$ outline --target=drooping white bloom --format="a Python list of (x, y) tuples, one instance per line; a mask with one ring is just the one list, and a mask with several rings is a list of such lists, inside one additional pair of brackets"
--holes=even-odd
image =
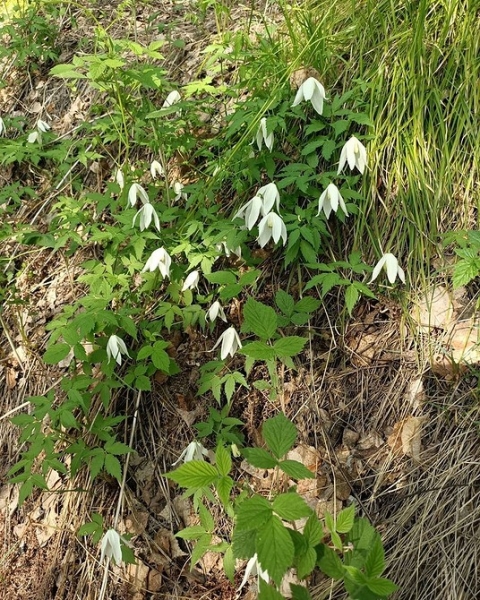
[(269, 213), (272, 209), (275, 204), (278, 212), (279, 212), (279, 208), (280, 196), (278, 189), (274, 182), (273, 182), (261, 187), (257, 192), (257, 196), (263, 197), (263, 203), (262, 214), (265, 215)]
[(47, 123), (41, 119), (38, 119), (38, 120), (36, 124), (37, 129), (42, 133), (46, 133), (47, 131), (51, 129), (51, 126)]
[(254, 227), (259, 217), (261, 212), (263, 211), (264, 201), (261, 197), (255, 196), (250, 200), (234, 215), (233, 219), (240, 218), (244, 218), (247, 229), (250, 230)]
[(193, 270), (195, 271), (190, 272), (186, 278), (185, 280), (181, 291), (183, 292), (189, 289), (196, 288), (198, 288), (199, 279), (200, 279), (199, 273), (197, 270)]
[(151, 204), (148, 201), (136, 214), (133, 219), (132, 225), (135, 226), (135, 222), (138, 216), (140, 218), (139, 223), (140, 230), (143, 231), (149, 227), (153, 217), (154, 224), (157, 230), (160, 231), (160, 224), (158, 216), (155, 210)]
[(133, 183), (129, 189), (128, 198), (128, 202), (133, 208), (136, 204), (139, 197), (144, 205), (149, 203), (149, 199), (148, 195), (146, 191), (142, 186), (137, 183)]
[(4, 122), (1, 116), (0, 119), (0, 136), (2, 136), (6, 129)]
[(313, 107), (320, 116), (323, 112), (323, 102), (326, 98), (324, 86), (319, 81), (312, 77), (310, 77), (302, 83), (297, 92), (292, 107), (296, 106), (305, 100), (310, 101)]
[(285, 245), (287, 240), (287, 233), (285, 224), (279, 215), (273, 212), (271, 212), (263, 218), (259, 224), (259, 234), (257, 241), (262, 248), (266, 245), (271, 238), (277, 243), (281, 237), (283, 241), (283, 245)]
[(345, 144), (341, 152), (338, 170), (338, 174), (342, 171), (346, 163), (348, 163), (350, 169), (354, 170), (355, 166), (362, 175), (366, 166), (367, 158), (365, 146), (353, 135)]
[(121, 538), (117, 531), (113, 529), (109, 529), (104, 535), (102, 540), (101, 547), (101, 553), (100, 562), (103, 562), (106, 557), (110, 559), (113, 558), (116, 564), (119, 565), (122, 561)]
[(122, 170), (118, 168), (116, 171), (115, 178), (116, 182), (119, 186), (122, 191), (124, 187), (124, 176)]
[(153, 160), (150, 166), (150, 172), (153, 179), (156, 179), (157, 176), (162, 177), (166, 174), (162, 166), (157, 160)]
[(112, 357), (120, 366), (122, 362), (122, 355), (126, 355), (130, 358), (128, 351), (124, 342), (120, 337), (116, 335), (112, 335), (109, 339), (107, 345), (106, 350), (109, 363)]
[(176, 195), (175, 194), (174, 202), (175, 202), (181, 199), (187, 200), (188, 196), (185, 192), (183, 192), (184, 185), (180, 182), (176, 181), (178, 182), (174, 182), (173, 186), (173, 190)]
[(207, 312), (206, 317), (210, 322), (214, 322), (218, 317), (227, 323), (227, 319), (224, 310), (219, 301), (215, 301), (211, 306)]
[(266, 118), (264, 116), (260, 121), (257, 132), (256, 137), (256, 142), (259, 150), (261, 150), (264, 142), (266, 146), (270, 151), (272, 151), (274, 140), (274, 136), (273, 132), (268, 133), (267, 126)]
[(181, 100), (181, 96), (177, 90), (173, 90), (175, 91), (170, 92), (163, 104), (161, 108), (166, 108), (171, 106), (175, 104)]
[(232, 326), (223, 332), (212, 349), (212, 351), (216, 349), (219, 344), (221, 344), (221, 351), (220, 355), (222, 360), (226, 358), (229, 354), (232, 358), (237, 350), (237, 349), (242, 348), (242, 345), (238, 334), (233, 326)]
[(397, 258), (391, 253), (385, 253), (382, 257), (378, 262), (375, 267), (372, 274), (372, 278), (370, 282), (371, 284), (378, 276), (382, 268), (385, 267), (387, 274), (388, 281), (392, 284), (395, 282), (397, 276), (405, 284), (405, 274), (403, 269), (399, 266)]
[(28, 143), (35, 143), (36, 141), (40, 141), (38, 142), (41, 143), (41, 134), (37, 131), (33, 131), (35, 132), (30, 133), (27, 139)]
[(260, 564), (258, 561), (258, 557), (256, 552), (253, 557), (248, 561), (246, 568), (245, 574), (239, 587), (238, 592), (244, 587), (248, 580), (251, 575), (257, 576), (257, 587), (259, 587), (259, 580), (262, 579), (267, 583), (269, 583), (269, 576), (266, 570), (262, 569)]
[(218, 252), (222, 252), (223, 251), (227, 257), (228, 258), (230, 257), (232, 253), (239, 257), (241, 257), (242, 251), (241, 247), (239, 246), (235, 248), (229, 248), (224, 240), (221, 242), (216, 244), (216, 248)]
[(208, 455), (208, 450), (199, 442), (195, 440), (188, 445), (182, 452), (178, 459), (171, 466), (175, 466), (183, 461), (185, 463), (195, 460), (203, 461), (204, 457)]
[(152, 272), (158, 269), (164, 278), (170, 277), (171, 258), (166, 250), (162, 247), (154, 251), (149, 258), (146, 263), (142, 271), (143, 272), (149, 271)]
[(343, 199), (337, 186), (332, 183), (330, 183), (325, 190), (321, 195), (319, 200), (319, 204), (317, 216), (319, 216), (320, 212), (323, 210), (327, 218), (328, 219), (332, 211), (336, 213), (339, 206), (341, 207), (346, 216), (348, 216), (347, 208)]

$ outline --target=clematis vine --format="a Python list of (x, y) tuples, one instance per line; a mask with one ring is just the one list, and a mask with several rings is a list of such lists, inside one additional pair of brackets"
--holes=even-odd
[(259, 589), (260, 579), (261, 579), (268, 583), (269, 583), (270, 579), (268, 574), (266, 570), (263, 570), (258, 560), (256, 552), (253, 557), (248, 561), (243, 579), (238, 589), (238, 593), (244, 587), (248, 580), (251, 575), (257, 576), (257, 586)]
[(132, 225), (135, 226), (135, 223), (138, 217), (139, 219), (139, 223), (140, 231), (143, 231), (149, 227), (151, 223), (153, 217), (154, 224), (157, 230), (160, 231), (160, 225), (159, 218), (155, 210), (151, 204), (148, 201), (136, 214), (133, 219)]
[(237, 218), (244, 218), (247, 229), (251, 230), (255, 225), (260, 215), (264, 216), (268, 214), (276, 204), (277, 211), (279, 211), (279, 207), (280, 197), (278, 189), (274, 182), (272, 182), (264, 186), (260, 187), (255, 196), (250, 200), (234, 215), (233, 220)]
[(0, 119), (0, 136), (2, 136), (6, 130), (6, 128), (3, 120), (1, 116)]
[(127, 348), (124, 342), (120, 337), (116, 335), (112, 335), (108, 340), (106, 350), (109, 363), (112, 356), (119, 366), (122, 364), (122, 355), (126, 355), (130, 359)]
[(270, 212), (264, 217), (259, 224), (259, 234), (257, 241), (262, 249), (272, 238), (275, 244), (282, 238), (284, 246), (287, 241), (287, 233), (285, 224), (280, 216), (279, 216), (274, 212)]
[(128, 198), (128, 202), (133, 208), (136, 204), (139, 197), (143, 204), (149, 203), (149, 199), (148, 195), (146, 191), (142, 186), (137, 183), (133, 183), (129, 189)]
[(295, 98), (292, 107), (299, 105), (303, 101), (310, 101), (317, 114), (322, 115), (323, 111), (323, 103), (326, 98), (324, 86), (314, 77), (310, 77), (302, 83), (298, 90)]
[(321, 195), (319, 200), (319, 204), (317, 216), (319, 216), (322, 210), (323, 210), (327, 218), (328, 219), (332, 211), (336, 213), (339, 206), (341, 207), (346, 216), (348, 216), (347, 208), (338, 188), (332, 183), (330, 183), (325, 190)]
[(182, 452), (178, 459), (171, 466), (175, 466), (183, 461), (185, 463), (195, 460), (200, 461), (204, 461), (204, 457), (208, 455), (208, 450), (199, 442), (195, 440), (188, 445)]
[(100, 562), (103, 562), (105, 558), (112, 559), (112, 557), (118, 566), (122, 561), (121, 538), (117, 531), (114, 529), (109, 529), (104, 535), (102, 539), (101, 548), (101, 553)]
[(115, 180), (116, 182), (119, 186), (122, 191), (124, 188), (124, 176), (122, 170), (118, 168), (116, 171), (115, 176)]
[(397, 277), (405, 284), (405, 275), (404, 270), (400, 267), (397, 259), (394, 255), (390, 253), (385, 253), (382, 257), (378, 262), (374, 268), (372, 275), (371, 283), (377, 278), (383, 268), (385, 268), (387, 273), (387, 277), (390, 284), (394, 283)]
[(271, 152), (273, 148), (274, 136), (273, 132), (268, 133), (267, 126), (267, 122), (264, 116), (260, 121), (257, 132), (256, 137), (256, 142), (259, 150), (262, 151), (263, 142), (265, 145)]
[(212, 349), (213, 352), (221, 343), (221, 349), (220, 356), (223, 361), (229, 354), (232, 358), (237, 350), (237, 349), (242, 348), (242, 344), (237, 332), (233, 326), (232, 326), (223, 332)]
[(209, 321), (213, 323), (218, 317), (225, 322), (227, 322), (227, 319), (224, 310), (219, 301), (215, 301), (211, 306), (207, 312), (206, 317)]
[(183, 292), (189, 289), (198, 288), (199, 278), (200, 280), (199, 271), (195, 270), (190, 273), (189, 273), (184, 282), (183, 286), (181, 290)]
[(167, 97), (162, 106), (162, 108), (166, 108), (170, 107), (175, 104), (181, 100), (181, 96), (177, 90), (173, 90), (175, 91), (170, 92)]
[(345, 144), (342, 149), (337, 173), (340, 174), (347, 162), (352, 172), (356, 167), (363, 175), (366, 165), (367, 159), (366, 148), (355, 136), (352, 136)]
[(165, 172), (162, 166), (159, 161), (155, 160), (153, 160), (150, 166), (150, 172), (153, 179), (156, 179), (156, 176), (161, 177), (165, 176)]
[(184, 185), (180, 182), (176, 181), (178, 182), (174, 182), (173, 186), (173, 190), (176, 195), (175, 196), (173, 201), (175, 202), (181, 199), (186, 200), (187, 200), (188, 196), (185, 192), (183, 192)]
[(164, 278), (169, 278), (170, 274), (171, 258), (167, 251), (163, 247), (154, 251), (149, 258), (146, 263), (142, 271), (143, 272), (148, 271), (153, 272), (158, 269)]

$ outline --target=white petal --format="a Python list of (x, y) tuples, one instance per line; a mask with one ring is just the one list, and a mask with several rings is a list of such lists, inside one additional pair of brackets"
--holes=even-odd
[(401, 281), (405, 284), (405, 273), (403, 269), (399, 266), (398, 265), (397, 270), (398, 276)]
[(311, 99), (311, 103), (316, 112), (320, 115), (324, 114), (323, 113), (323, 98), (318, 91), (319, 90), (315, 90), (315, 92), (312, 97)]
[(262, 199), (256, 196), (249, 201), (249, 205), (246, 211), (245, 218), (245, 224), (250, 231), (255, 225), (257, 221), (261, 211), (263, 207), (263, 203)]
[(370, 283), (374, 281), (378, 276), (380, 274), (381, 270), (385, 263), (387, 259), (385, 254), (378, 262), (374, 268), (373, 272), (372, 273), (372, 277), (370, 281)]
[(267, 244), (271, 237), (272, 231), (268, 224), (269, 215), (264, 216), (259, 225), (259, 235), (257, 239), (258, 244), (263, 248)]
[(343, 147), (341, 152), (337, 174), (340, 174), (344, 167), (347, 160), (347, 154), (348, 150), (347, 145), (346, 143)]
[(166, 108), (171, 106), (181, 100), (181, 97), (178, 91), (174, 90), (168, 95), (162, 106), (162, 108)]
[(347, 143), (346, 145), (347, 149), (347, 161), (350, 169), (352, 170), (355, 168), (356, 164), (356, 138), (352, 137)]
[(302, 85), (303, 91), (303, 93), (305, 100), (311, 100), (316, 89), (316, 85), (317, 81), (312, 77), (309, 77)]
[(304, 100), (303, 85), (301, 85), (298, 90), (295, 97), (293, 104), (290, 106), (294, 107), (298, 105)]
[(385, 261), (387, 273), (387, 277), (390, 283), (393, 284), (396, 278), (398, 270), (398, 262), (396, 258), (393, 254), (389, 253), (385, 255)]
[(199, 279), (199, 275), (198, 271), (195, 270), (190, 273), (189, 274), (186, 278), (183, 286), (181, 291), (183, 292), (194, 287), (198, 286)]

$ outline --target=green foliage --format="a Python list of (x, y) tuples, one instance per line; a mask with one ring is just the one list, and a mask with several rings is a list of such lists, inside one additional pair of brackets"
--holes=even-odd
[(476, 231), (457, 231), (446, 235), (444, 239), (444, 244), (456, 244), (455, 253), (458, 258), (454, 265), (453, 269), (452, 282), (454, 289), (467, 285), (480, 275), (480, 232)]

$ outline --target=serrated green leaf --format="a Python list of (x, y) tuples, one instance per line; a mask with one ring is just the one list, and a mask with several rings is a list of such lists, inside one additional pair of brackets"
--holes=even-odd
[(307, 504), (303, 498), (296, 493), (285, 493), (277, 495), (272, 504), (272, 507), (275, 513), (285, 520), (291, 521), (303, 518), (304, 517), (309, 517), (312, 513), (312, 509)]
[(347, 543), (352, 543), (354, 550), (345, 554), (344, 560), (345, 564), (355, 566), (358, 568), (363, 568), (369, 553), (375, 541), (379, 534), (366, 518), (361, 517), (356, 519), (353, 527), (347, 536)]
[(191, 571), (195, 565), (204, 555), (209, 549), (210, 544), (212, 539), (212, 534), (205, 534), (199, 538), (193, 550), (191, 558)]
[(238, 506), (237, 513), (236, 530), (246, 530), (257, 529), (262, 526), (272, 518), (272, 508), (268, 500), (258, 495), (256, 495), (251, 498), (245, 500)]
[(334, 550), (323, 544), (321, 544), (316, 547), (317, 555), (317, 564), (323, 573), (336, 580), (343, 579), (344, 575), (343, 565), (342, 562)]
[(121, 465), (118, 459), (113, 455), (109, 454), (105, 454), (104, 466), (105, 470), (119, 482), (121, 482), (122, 476), (122, 470)]
[(114, 442), (110, 442), (104, 445), (104, 450), (109, 453), (116, 455), (124, 455), (129, 453), (133, 451), (129, 446), (121, 442), (116, 441)]
[(286, 292), (282, 290), (278, 290), (275, 295), (275, 301), (277, 306), (282, 313), (287, 316), (291, 316), (294, 310), (295, 304), (294, 300), (292, 296)]
[(350, 580), (357, 584), (361, 586), (367, 584), (367, 578), (363, 572), (359, 569), (355, 567), (351, 566), (344, 566), (344, 571)]
[(303, 349), (305, 345), (308, 340), (305, 338), (297, 336), (288, 336), (275, 341), (273, 348), (275, 353), (278, 358), (290, 357), (298, 355)]
[[(258, 600), (284, 600), (284, 596), (273, 587), (269, 585), (262, 579), (260, 579), (260, 591), (258, 595)], [(263, 569), (263, 564), (262, 567)]]
[(143, 375), (139, 375), (135, 380), (134, 385), (137, 390), (144, 391), (151, 391), (151, 384), (150, 380), (147, 376)]
[(290, 588), (292, 595), (292, 600), (312, 600), (309, 592), (307, 588), (301, 585), (291, 584), (290, 583)]
[(398, 586), (388, 579), (384, 578), (375, 578), (375, 579), (367, 581), (366, 585), (373, 593), (377, 594), (382, 597), (386, 597), (398, 590)]
[(56, 364), (60, 362), (67, 357), (70, 351), (70, 346), (65, 343), (59, 343), (53, 345), (48, 348), (43, 357), (44, 362), (47, 364)]
[(224, 571), (227, 577), (232, 584), (234, 583), (235, 569), (235, 560), (232, 547), (229, 547), (225, 552), (223, 558), (223, 565)]
[(248, 462), (253, 466), (257, 468), (264, 469), (269, 469), (277, 467), (278, 462), (269, 452), (261, 448), (246, 448), (242, 450), (242, 452)]
[(81, 526), (78, 530), (77, 532), (77, 536), (80, 537), (88, 535), (92, 535), (101, 527), (98, 523), (91, 521), (93, 522), (86, 523)]
[(235, 558), (242, 559), (249, 559), (256, 553), (256, 530), (239, 530), (235, 527), (232, 538), (232, 547)]
[(217, 468), (220, 474), (224, 476), (228, 475), (230, 472), (232, 464), (231, 453), (222, 445), (218, 445), (215, 455), (215, 460)]
[(148, 346), (143, 346), (138, 352), (137, 356), (137, 360), (142, 360), (149, 357), (152, 353), (153, 352), (153, 348), (151, 346), (147, 345)]
[(282, 579), (288, 568), (292, 566), (294, 555), (294, 545), (287, 529), (278, 517), (274, 516), (264, 525), (258, 530), (256, 544), (258, 560), (262, 567), (277, 585), (280, 585)]
[(345, 293), (345, 302), (347, 310), (351, 317), (353, 309), (359, 298), (359, 291), (355, 286), (351, 285), (346, 288)]
[(250, 297), (245, 304), (243, 312), (244, 321), (242, 327), (242, 332), (253, 333), (263, 340), (267, 340), (273, 337), (275, 334), (277, 326), (277, 319), (275, 311), (272, 308), (257, 301)]
[(273, 348), (267, 344), (263, 342), (259, 341), (255, 341), (245, 345), (240, 352), (246, 356), (250, 357), (256, 360), (263, 360), (261, 361), (271, 360), (275, 358), (275, 352)]
[(176, 537), (187, 540), (194, 540), (198, 539), (203, 535), (207, 533), (204, 527), (200, 525), (191, 526), (184, 529), (176, 533), (175, 536)]
[(319, 300), (314, 298), (310, 296), (306, 296), (298, 301), (295, 306), (295, 312), (300, 312), (311, 313), (317, 310), (321, 304)]
[(263, 426), (263, 436), (268, 447), (274, 455), (279, 459), (287, 453), (292, 447), (297, 436), (297, 431), (295, 425), (282, 413), (279, 414), (265, 422)]
[(338, 512), (335, 528), (338, 533), (348, 533), (352, 529), (354, 524), (355, 510), (355, 505), (353, 504), (339, 513)]
[(308, 541), (309, 545), (313, 547), (320, 543), (324, 536), (322, 524), (316, 515), (317, 514), (312, 514), (307, 521), (304, 528), (303, 534)]
[(300, 556), (297, 562), (297, 574), (299, 579), (303, 579), (312, 573), (316, 565), (317, 556), (316, 551), (313, 547), (309, 547), (305, 553)]
[(95, 479), (100, 472), (104, 468), (105, 455), (102, 450), (98, 449), (97, 453), (91, 459), (89, 464), (89, 468), (91, 479)]
[(151, 355), (151, 359), (155, 367), (165, 373), (169, 373), (170, 367), (170, 358), (169, 356), (162, 346), (164, 345), (156, 343), (153, 347), (153, 350)]
[(379, 534), (374, 540), (365, 562), (364, 566), (366, 575), (370, 578), (379, 577), (377, 576), (381, 575), (385, 567), (385, 558), (383, 545)]
[(228, 476), (224, 476), (219, 479), (215, 484), (216, 488), (219, 498), (225, 508), (231, 503), (230, 495), (233, 487), (234, 483), (232, 478)]
[(280, 462), (279, 463), (279, 468), (288, 475), (292, 478), (296, 480), (308, 479), (312, 479), (317, 476), (309, 470), (306, 466), (299, 462), (294, 460), (285, 460)]
[(206, 274), (205, 278), (211, 283), (223, 285), (232, 285), (237, 283), (237, 279), (234, 273), (229, 271), (217, 271), (217, 272)]
[(453, 285), (454, 289), (468, 284), (479, 275), (480, 271), (479, 266), (479, 261), (475, 259), (470, 258), (468, 259), (458, 261), (454, 268), (452, 280)]
[(210, 464), (204, 461), (194, 461), (196, 460), (185, 463), (176, 469), (177, 470), (165, 474), (165, 476), (173, 480), (182, 487), (193, 488), (195, 489), (212, 485), (219, 477), (218, 471)]

